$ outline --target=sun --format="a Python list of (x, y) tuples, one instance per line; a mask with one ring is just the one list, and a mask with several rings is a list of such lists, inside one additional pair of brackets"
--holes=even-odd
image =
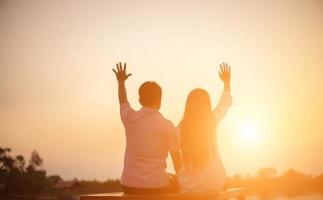
[(259, 142), (260, 140), (259, 126), (254, 122), (249, 121), (241, 124), (238, 130), (240, 136), (242, 141), (249, 144)]

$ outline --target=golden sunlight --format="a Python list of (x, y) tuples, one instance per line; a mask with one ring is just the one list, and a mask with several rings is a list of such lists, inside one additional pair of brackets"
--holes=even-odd
[(239, 136), (244, 143), (251, 144), (260, 142), (261, 138), (260, 135), (261, 137), (259, 130), (259, 124), (255, 121), (253, 121), (249, 120), (251, 121), (246, 121), (242, 122), (238, 128), (237, 133), (238, 131)]

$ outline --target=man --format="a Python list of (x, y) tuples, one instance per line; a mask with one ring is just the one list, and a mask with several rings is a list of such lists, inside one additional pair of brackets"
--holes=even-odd
[(173, 160), (175, 170), (179, 170), (179, 144), (175, 127), (170, 121), (163, 117), (159, 111), (161, 105), (162, 89), (157, 83), (148, 81), (142, 84), (139, 89), (139, 101), (142, 106), (140, 110), (136, 111), (129, 105), (125, 85), (125, 81), (132, 75), (126, 73), (126, 62), (123, 66), (120, 62), (113, 70), (118, 81), (118, 91), (120, 107), (120, 113), (121, 119), (125, 128), (126, 138), (126, 148), (124, 160), (124, 165), (121, 182), (125, 193), (139, 194), (137, 193), (152, 194), (176, 192), (178, 188), (176, 179), (170, 175), (165, 171), (166, 167), (166, 159), (169, 151)]

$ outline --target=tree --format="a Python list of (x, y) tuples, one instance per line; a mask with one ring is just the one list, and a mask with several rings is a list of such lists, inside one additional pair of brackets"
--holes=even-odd
[(15, 164), (14, 162), (15, 167), (19, 169), (20, 171), (24, 171), (26, 162), (23, 156), (21, 155), (17, 155), (15, 160)]
[(14, 157), (10, 155), (11, 149), (9, 148), (0, 148), (0, 193), (7, 194), (37, 194), (41, 193), (50, 189), (52, 179), (47, 179), (46, 172), (42, 166), (43, 160), (37, 152), (33, 151), (29, 160), (28, 166), (26, 168), (26, 161), (22, 155), (18, 155)]
[(37, 151), (34, 151), (31, 153), (31, 157), (29, 161), (29, 166), (31, 166), (35, 171), (40, 170), (42, 170), (42, 166), (43, 160), (40, 156)]
[(3, 193), (14, 193), (18, 191), (24, 191), (26, 187), (25, 180), (25, 161), (23, 156), (18, 154), (15, 158), (10, 155), (11, 149), (9, 148), (0, 148), (0, 192)]
[(274, 168), (264, 168), (260, 169), (257, 173), (257, 177), (260, 178), (266, 179), (275, 177), (277, 173), (276, 169)]
[(50, 184), (50, 185), (54, 185), (60, 181), (64, 180), (58, 175), (52, 175), (47, 178)]
[(26, 177), (29, 188), (28, 192), (32, 193), (33, 194), (38, 194), (45, 190), (48, 186), (49, 183), (46, 176), (46, 171), (42, 168), (43, 160), (40, 156), (37, 151), (33, 151), (31, 154), (31, 157), (29, 161), (29, 164), (26, 169)]
[(9, 148), (1, 148), (0, 146), (0, 172), (7, 172), (11, 170), (14, 166), (14, 160), (10, 155), (11, 149)]

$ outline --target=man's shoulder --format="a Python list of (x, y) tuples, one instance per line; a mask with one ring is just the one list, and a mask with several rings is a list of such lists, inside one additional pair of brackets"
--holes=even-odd
[(121, 118), (124, 123), (129, 122), (135, 115), (137, 111), (136, 111), (132, 108), (128, 102), (121, 104), (120, 107), (120, 112)]
[(159, 111), (158, 112), (158, 113), (162, 121), (166, 123), (171, 123), (171, 121), (167, 118)]
[(175, 127), (172, 121), (168, 119), (162, 115), (161, 116), (163, 121), (164, 127), (168, 129), (172, 128), (176, 128)]

